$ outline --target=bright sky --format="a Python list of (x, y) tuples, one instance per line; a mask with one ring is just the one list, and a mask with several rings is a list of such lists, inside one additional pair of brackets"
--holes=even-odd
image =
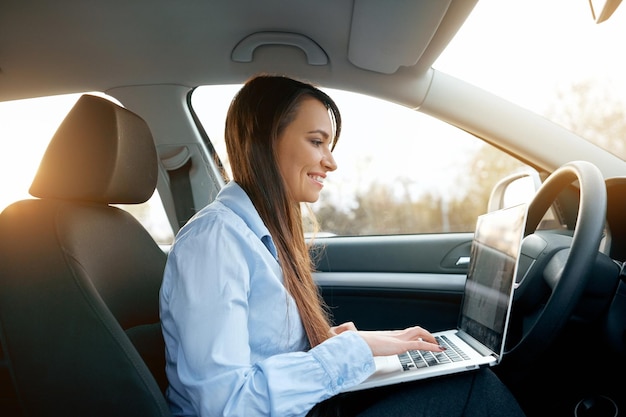
[[(544, 111), (558, 88), (565, 88), (575, 82), (594, 78), (610, 84), (615, 92), (626, 101), (626, 60), (623, 55), (626, 38), (626, 6), (622, 5), (611, 19), (600, 24), (593, 22), (587, 0), (479, 0), (473, 15), (435, 66), (452, 75), (462, 78), (540, 113)], [(10, 202), (27, 197), (27, 191), (46, 144), (75, 100), (76, 96), (7, 103), (0, 103), (0, 137), (6, 141), (0, 156), (0, 209)], [(39, 150), (34, 159), (24, 158), (27, 154), (32, 155), (33, 149)], [(5, 147), (8, 141), (12, 149)], [(228, 101), (233, 93), (228, 92)]]
[(545, 103), (551, 99), (558, 88), (566, 88), (574, 82), (590, 79), (602, 80), (613, 85), (626, 101), (626, 60), (623, 55), (626, 39), (626, 5), (622, 4), (610, 19), (599, 24), (593, 22), (588, 0), (479, 0), (472, 14), (464, 26), (438, 61), (436, 67), (452, 75), (459, 77), (540, 113), (545, 111)]
[(3, 142), (2, 151), (0, 155), (0, 210), (11, 202), (24, 198), (29, 197), (28, 190), (46, 145), (61, 121), (76, 100), (76, 96), (67, 96), (32, 100), (23, 100), (5, 103), (0, 103), (0, 136)]

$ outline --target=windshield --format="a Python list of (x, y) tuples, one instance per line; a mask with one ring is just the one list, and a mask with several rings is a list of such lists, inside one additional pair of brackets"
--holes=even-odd
[(622, 159), (626, 159), (626, 109), (626, 61), (623, 57), (623, 44), (626, 39), (626, 7), (622, 6), (608, 20), (598, 24), (593, 20), (588, 1), (554, 0), (524, 0), (520, 1), (480, 0), (464, 25), (434, 66), (437, 69), (471, 83), (531, 110), (553, 121), (611, 152)]

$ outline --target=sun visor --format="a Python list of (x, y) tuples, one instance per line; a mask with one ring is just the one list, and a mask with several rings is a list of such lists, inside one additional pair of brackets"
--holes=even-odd
[(402, 66), (412, 66), (416, 64), (428, 46), (448, 10), (451, 0), (443, 1), (405, 1), (355, 0), (353, 17), (350, 34), (348, 57), (351, 63), (360, 68), (386, 74), (393, 74)]

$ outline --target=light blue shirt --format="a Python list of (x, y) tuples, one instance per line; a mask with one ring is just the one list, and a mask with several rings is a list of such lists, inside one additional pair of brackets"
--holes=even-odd
[(166, 370), (170, 385), (167, 392), (167, 398), (174, 416), (303, 416), (317, 403), (363, 381), (375, 370), (371, 351), (363, 339), (354, 332), (344, 332), (309, 350), (307, 339), (294, 301), (283, 286), (283, 277), (272, 238), (247, 195), (239, 185), (232, 180), (221, 190), (215, 201), (200, 211), (179, 231), (168, 258), (160, 294), (161, 320), (166, 346)]

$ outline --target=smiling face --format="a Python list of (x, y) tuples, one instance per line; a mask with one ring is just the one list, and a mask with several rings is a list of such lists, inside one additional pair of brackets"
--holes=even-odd
[(333, 134), (331, 120), (327, 109), (319, 100), (312, 98), (305, 98), (300, 101), (295, 118), (290, 124), (286, 126), (278, 138), (277, 147), (278, 166), (290, 196), (296, 202), (307, 202), (311, 203), (317, 201), (323, 186), (323, 182), (328, 172), (336, 170), (337, 166), (330, 150)]

